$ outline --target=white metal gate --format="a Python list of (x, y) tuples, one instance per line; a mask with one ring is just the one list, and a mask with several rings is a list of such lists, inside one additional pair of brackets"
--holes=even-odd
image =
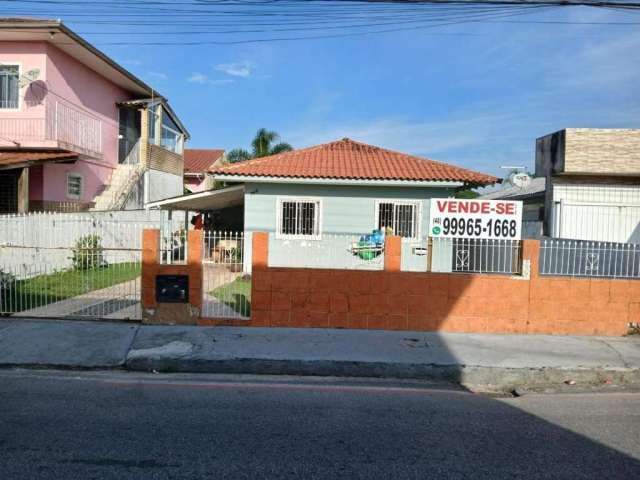
[(140, 320), (142, 231), (146, 228), (162, 228), (166, 221), (159, 217), (133, 212), (106, 212), (99, 214), (37, 214), (0, 217), (0, 315), (10, 316), (62, 318)]
[[(89, 234), (80, 238), (76, 246), (40, 247), (26, 246), (0, 247), (0, 314), (26, 317), (120, 319), (141, 320), (140, 288), (141, 250), (137, 248), (105, 248), (101, 246), (99, 237)], [(37, 260), (43, 253), (49, 257), (56, 257), (57, 261), (51, 264)], [(69, 264), (64, 268), (56, 268), (64, 260)], [(22, 264), (16, 264), (17, 257), (23, 260)], [(6, 257), (10, 257), (11, 261), (7, 262)]]
[(203, 299), (201, 317), (206, 318), (231, 319), (249, 319), (251, 304), (251, 278), (243, 272), (244, 248), (244, 234), (240, 232), (225, 232), (205, 231), (203, 237)]

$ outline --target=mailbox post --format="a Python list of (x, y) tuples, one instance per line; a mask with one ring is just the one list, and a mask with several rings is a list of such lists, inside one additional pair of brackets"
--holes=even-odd
[(202, 302), (202, 230), (189, 230), (187, 237), (188, 245), (186, 262), (181, 264), (160, 264), (160, 238), (158, 230), (144, 230), (143, 235), (142, 291), (143, 323), (162, 324), (175, 324), (196, 325), (200, 314)]

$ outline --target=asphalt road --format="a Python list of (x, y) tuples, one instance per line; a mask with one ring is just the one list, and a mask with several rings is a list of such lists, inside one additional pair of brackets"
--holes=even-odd
[(1, 371), (0, 376), (0, 479), (211, 479), (276, 478), (299, 479), (450, 478), (511, 479), (515, 478), (640, 479), (640, 394), (569, 394), (497, 399), (449, 388), (406, 382), (217, 376), (151, 375), (119, 373), (82, 373)]

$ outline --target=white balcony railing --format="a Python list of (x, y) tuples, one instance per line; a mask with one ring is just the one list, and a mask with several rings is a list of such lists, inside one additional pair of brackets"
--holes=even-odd
[(3, 145), (28, 146), (33, 142), (43, 142), (47, 140), (46, 130), (46, 122), (45, 118), (36, 118), (16, 117), (8, 115), (0, 110), (0, 141)]
[(18, 115), (14, 112), (4, 112), (0, 109), (0, 144), (27, 147), (32, 146), (51, 146), (46, 144), (53, 142), (58, 147), (93, 156), (102, 156), (102, 121), (78, 108), (57, 100), (50, 100), (46, 102), (44, 114), (39, 117), (33, 116), (27, 117)]

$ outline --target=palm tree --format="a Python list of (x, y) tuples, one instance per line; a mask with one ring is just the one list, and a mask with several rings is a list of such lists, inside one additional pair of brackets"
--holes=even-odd
[(292, 146), (284, 141), (273, 145), (280, 137), (278, 133), (274, 131), (269, 131), (264, 128), (260, 128), (257, 132), (251, 143), (252, 147), (252, 153), (246, 150), (241, 148), (230, 150), (227, 155), (227, 162), (234, 163), (256, 158), (272, 155), (293, 150)]

